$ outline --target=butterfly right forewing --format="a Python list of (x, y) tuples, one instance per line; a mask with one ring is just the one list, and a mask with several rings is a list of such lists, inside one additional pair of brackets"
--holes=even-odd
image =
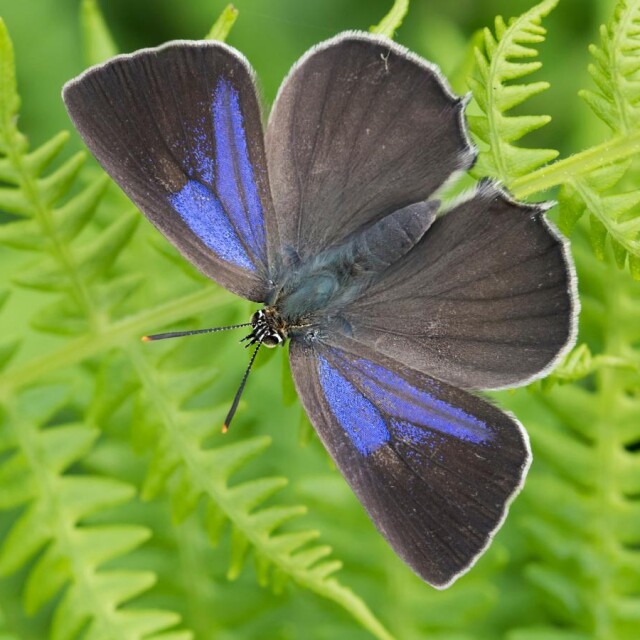
[(281, 87), (269, 119), (266, 138), (269, 169), (280, 243), (283, 250), (293, 251), (303, 260), (342, 240), (352, 233), (407, 205), (426, 199), (455, 172), (467, 169), (476, 156), (466, 136), (462, 115), (464, 102), (452, 94), (437, 69), (387, 38), (363, 33), (345, 33), (314, 47), (295, 65)]

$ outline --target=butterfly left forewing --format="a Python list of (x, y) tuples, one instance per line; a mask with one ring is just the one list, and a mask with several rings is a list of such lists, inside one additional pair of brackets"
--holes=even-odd
[(341, 348), (320, 343), (292, 342), (290, 355), (294, 379), (304, 405), (321, 439), (377, 527), (393, 548), (418, 575), (436, 587), (445, 588), (473, 564), (503, 520), (510, 501), (520, 488), (530, 460), (527, 435), (516, 421), (486, 401), (428, 377), (344, 339)]
[(87, 145), (104, 168), (158, 229), (201, 271), (235, 293), (260, 302), (266, 295), (269, 264), (265, 220), (272, 206), (266, 166), (260, 110), (251, 69), (242, 55), (221, 43), (179, 41), (159, 47), (117, 57), (86, 72), (65, 85), (63, 97), (71, 118)]

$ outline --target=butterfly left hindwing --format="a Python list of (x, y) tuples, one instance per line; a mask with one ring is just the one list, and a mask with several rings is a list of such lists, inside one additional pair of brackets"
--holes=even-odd
[(440, 588), (446, 587), (473, 564), (503, 520), (510, 500), (520, 488), (530, 462), (530, 454), (526, 433), (516, 421), (486, 401), (409, 369), (344, 338), (341, 348), (316, 342), (312, 345), (292, 341), (290, 352), (292, 372), (303, 403), (323, 442), (377, 527), (394, 549), (423, 579)]

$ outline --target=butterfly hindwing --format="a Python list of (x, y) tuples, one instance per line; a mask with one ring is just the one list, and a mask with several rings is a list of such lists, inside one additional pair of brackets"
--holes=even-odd
[(159, 230), (202, 272), (237, 294), (256, 301), (264, 300), (268, 268), (265, 220), (272, 206), (269, 189), (260, 112), (251, 69), (240, 53), (220, 43), (181, 41), (115, 58), (86, 72), (65, 86), (63, 97), (71, 118), (87, 145), (105, 169)]
[(345, 339), (341, 349), (320, 343), (292, 342), (290, 355), (295, 382), (304, 405), (321, 439), (377, 527), (398, 554), (425, 580), (438, 587), (446, 587), (472, 565), (504, 518), (510, 500), (520, 488), (530, 461), (528, 442), (524, 431), (516, 421), (486, 401), (412, 370)]
[(484, 182), (474, 195), (436, 220), (418, 243), (344, 311), (353, 339), (413, 368), (466, 389), (486, 389), (521, 384), (541, 375), (572, 345), (575, 337), (577, 299), (571, 258), (560, 235), (543, 216), (546, 206), (516, 203), (494, 184)]
[(345, 33), (313, 48), (295, 65), (281, 87), (270, 116), (266, 135), (270, 176), (282, 252), (294, 251), (302, 260), (342, 240), (350, 234), (409, 204), (425, 200), (455, 172), (469, 167), (476, 156), (466, 137), (462, 116), (464, 102), (451, 94), (439, 72), (432, 66), (388, 39), (363, 33)]

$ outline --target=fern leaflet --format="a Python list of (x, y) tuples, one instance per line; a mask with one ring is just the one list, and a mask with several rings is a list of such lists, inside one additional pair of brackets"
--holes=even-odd
[(377, 25), (370, 27), (370, 32), (386, 36), (389, 38), (393, 38), (396, 30), (400, 27), (409, 9), (409, 0), (394, 0), (394, 3), (391, 9)]
[(543, 126), (549, 122), (550, 116), (522, 116), (506, 115), (510, 110), (524, 102), (529, 98), (547, 89), (549, 85), (543, 81), (525, 84), (513, 84), (518, 80), (538, 70), (542, 66), (539, 61), (523, 61), (538, 55), (533, 46), (544, 41), (545, 31), (540, 21), (555, 8), (558, 0), (545, 0), (517, 18), (511, 19), (507, 25), (499, 15), (495, 21), (495, 36), (487, 27), (484, 31), (484, 50), (476, 49), (476, 73), (468, 80), (473, 96), (482, 115), (468, 115), (470, 130), (480, 142), (480, 152), (473, 174), (480, 176), (491, 176), (499, 179), (508, 186), (515, 179), (528, 173), (555, 158), (559, 154), (556, 150), (523, 148), (514, 144), (526, 134)]
[[(565, 233), (569, 233), (585, 212), (589, 213), (591, 244), (597, 256), (603, 258), (607, 241), (611, 246), (618, 266), (623, 269), (627, 261), (633, 277), (640, 280), (640, 190), (628, 186), (629, 179), (639, 174), (630, 158), (595, 169), (586, 175), (569, 178), (560, 193), (561, 211), (560, 225)], [(600, 30), (601, 41), (600, 46), (591, 45), (590, 51), (595, 61), (589, 67), (589, 71), (597, 87), (597, 91), (585, 90), (580, 93), (592, 110), (611, 130), (614, 135), (623, 136), (637, 135), (640, 130), (640, 0), (620, 0), (616, 6), (611, 23)]]

